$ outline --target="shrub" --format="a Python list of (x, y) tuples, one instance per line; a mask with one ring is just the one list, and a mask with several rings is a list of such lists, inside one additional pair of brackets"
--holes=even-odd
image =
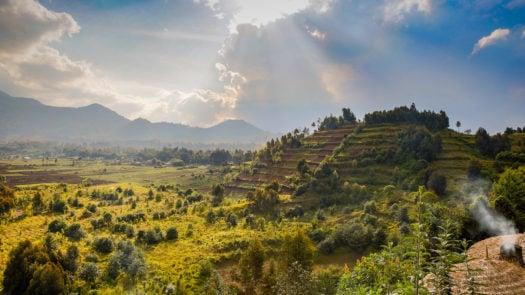
[(159, 227), (155, 227), (154, 229), (149, 229), (145, 234), (144, 241), (149, 245), (157, 244), (164, 239), (163, 234)]
[(372, 200), (367, 202), (364, 205), (364, 212), (367, 213), (372, 214), (376, 214), (377, 212), (377, 205), (375, 201)]
[(95, 253), (90, 253), (86, 255), (85, 260), (87, 262), (91, 262), (96, 263), (100, 260), (99, 259), (98, 255), (94, 254)]
[(114, 249), (114, 244), (112, 239), (108, 237), (104, 237), (100, 238), (96, 238), (93, 243), (94, 250), (100, 253), (111, 253)]
[(146, 272), (147, 266), (142, 255), (135, 247), (130, 241), (120, 241), (117, 246), (117, 250), (110, 259), (106, 271), (109, 277), (113, 279), (117, 278), (120, 272), (123, 271), (131, 277), (131, 278), (142, 277), (144, 276)]
[(59, 194), (55, 194), (52, 201), (50, 202), (49, 206), (51, 210), (52, 211), (58, 213), (65, 213), (67, 210), (67, 205), (65, 201), (61, 198)]
[(97, 264), (93, 262), (88, 262), (81, 267), (79, 271), (79, 278), (89, 283), (93, 283), (100, 275), (100, 270)]
[(300, 206), (296, 206), (290, 209), (285, 213), (285, 217), (290, 218), (296, 217), (300, 217), (304, 215), (304, 211), (303, 207), (299, 205)]
[(237, 215), (236, 215), (233, 213), (229, 213), (226, 218), (226, 223), (228, 227), (236, 227), (237, 225)]
[(447, 181), (445, 176), (439, 173), (433, 172), (435, 173), (432, 173), (427, 183), (427, 187), (438, 195), (442, 196), (445, 192), (447, 185)]
[(64, 269), (72, 273), (76, 272), (79, 266), (79, 262), (78, 259), (80, 256), (79, 250), (77, 246), (76, 245), (72, 245), (67, 248), (66, 255), (64, 259), (63, 264)]
[(49, 223), (48, 227), (48, 231), (53, 233), (62, 232), (63, 232), (67, 225), (64, 220), (60, 219), (56, 219)]
[(176, 227), (172, 226), (174, 227), (169, 227), (166, 231), (166, 239), (169, 240), (176, 240), (178, 237), (178, 232), (176, 228)]
[(87, 210), (92, 213), (96, 213), (97, 209), (97, 206), (94, 204), (90, 203), (89, 205), (88, 203)]
[(328, 255), (332, 253), (335, 249), (335, 243), (333, 239), (329, 237), (322, 241), (317, 245), (317, 248), (319, 252), (325, 255)]
[(81, 224), (75, 223), (66, 228), (64, 231), (64, 236), (68, 237), (71, 241), (79, 241), (84, 235), (84, 234), (80, 225)]

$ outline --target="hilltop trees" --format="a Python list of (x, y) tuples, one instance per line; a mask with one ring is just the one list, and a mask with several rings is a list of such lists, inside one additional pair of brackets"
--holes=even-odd
[(423, 111), (421, 112), (416, 109), (415, 104), (412, 104), (410, 108), (404, 106), (395, 108), (389, 111), (377, 111), (370, 113), (364, 115), (364, 122), (367, 124), (396, 123), (417, 123), (424, 124), (429, 130), (434, 131), (443, 130), (449, 127), (449, 118), (443, 110), (438, 113), (430, 111)]
[(493, 158), (497, 156), (499, 153), (510, 150), (510, 142), (507, 134), (501, 135), (499, 133), (491, 137), (485, 129), (480, 127), (477, 131), (475, 135), (475, 144), (479, 151), (481, 155)]

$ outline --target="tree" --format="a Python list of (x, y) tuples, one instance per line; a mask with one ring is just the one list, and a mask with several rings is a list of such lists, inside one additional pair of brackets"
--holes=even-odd
[(273, 289), (276, 294), (283, 295), (293, 295), (298, 294), (305, 295), (315, 295), (320, 293), (316, 291), (317, 278), (308, 270), (303, 268), (301, 264), (297, 260), (284, 270), (284, 271), (280, 273), (276, 280), (276, 283)]
[(240, 272), (241, 277), (241, 281), (245, 288), (245, 293), (250, 294), (254, 293), (255, 288), (258, 283), (262, 278), (263, 274), (263, 267), (265, 256), (265, 251), (264, 247), (259, 239), (256, 237), (250, 241), (247, 248), (241, 255), (238, 265)]
[(461, 122), (459, 121), (456, 122), (456, 127), (458, 128), (458, 132), (459, 134), (459, 129), (461, 126)]
[(212, 186), (212, 191), (211, 193), (213, 197), (212, 200), (212, 205), (215, 207), (219, 205), (223, 201), (225, 189), (223, 184), (217, 184)]
[(32, 200), (32, 208), (33, 214), (37, 214), (41, 212), (42, 208), (44, 208), (44, 203), (42, 193), (41, 195), (40, 191), (37, 191), (33, 197)]
[(8, 214), (13, 207), (14, 205), (14, 192), (8, 186), (1, 184), (0, 185), (0, 217), (1, 217)]
[(354, 114), (350, 109), (351, 108), (344, 108), (342, 109), (343, 115), (343, 119), (348, 122), (353, 123), (357, 122), (356, 121), (356, 116)]
[(82, 229), (80, 224), (76, 223), (74, 223), (67, 227), (64, 231), (64, 236), (65, 236), (72, 241), (80, 241), (80, 240), (84, 235), (84, 233)]
[(440, 173), (434, 172), (433, 172), (429, 178), (427, 182), (427, 188), (433, 191), (438, 195), (442, 196), (445, 193), (447, 185), (447, 181), (445, 176)]
[(30, 281), (28, 289), (26, 290), (26, 294), (42, 295), (55, 294), (65, 294), (66, 286), (63, 271), (60, 265), (55, 264), (51, 262), (47, 262), (47, 263), (43, 265), (38, 267)]
[(52, 233), (62, 232), (66, 229), (67, 225), (64, 220), (60, 219), (55, 219), (48, 224), (48, 231)]
[(467, 172), (468, 177), (472, 179), (477, 177), (480, 176), (482, 171), (482, 167), (480, 161), (476, 159), (471, 159), (473, 160), (470, 160), (468, 165)]
[(64, 269), (72, 273), (76, 272), (79, 266), (79, 259), (80, 255), (78, 247), (76, 245), (72, 245), (67, 248), (66, 252), (66, 256), (64, 258), (63, 265)]
[(232, 158), (231, 154), (227, 150), (217, 149), (210, 154), (210, 161), (212, 165), (216, 165), (217, 166), (225, 164), (226, 162), (231, 160)]
[(496, 197), (494, 204), (497, 210), (507, 216), (515, 216), (514, 220), (521, 231), (525, 228), (525, 204), (525, 167), (522, 166), (516, 169), (512, 169), (510, 168), (504, 171), (494, 185), (494, 193)]
[(49, 209), (54, 212), (59, 213), (64, 213), (68, 210), (66, 202), (61, 198), (60, 193), (59, 195), (58, 193), (54, 195), (53, 198), (49, 204)]
[[(9, 254), (9, 258), (7, 262), (2, 283), (3, 285), (5, 294), (59, 294), (63, 293), (64, 287), (64, 274), (61, 266), (55, 257), (52, 261), (45, 248), (38, 244), (33, 244), (28, 240), (23, 240)], [(51, 291), (49, 292), (39, 293), (39, 290)]]
[(309, 174), (310, 172), (310, 170), (308, 165), (305, 159), (304, 158), (300, 160), (297, 165), (297, 170), (301, 178), (304, 178), (308, 172)]
[(120, 241), (117, 245), (117, 250), (110, 259), (106, 271), (109, 277), (114, 279), (118, 277), (119, 273), (122, 271), (128, 275), (132, 279), (140, 278), (145, 276), (147, 268), (148, 267), (144, 259), (142, 254), (138, 251), (132, 242), (128, 241)]
[(169, 240), (177, 240), (178, 236), (178, 232), (175, 226), (171, 226), (173, 227), (169, 227), (166, 231), (166, 239)]
[(484, 128), (480, 127), (477, 131), (475, 135), (475, 144), (479, 151), (480, 151), (481, 155), (486, 156), (491, 154), (492, 152), (490, 140), (490, 137), (488, 133)]
[(437, 237), (433, 237), (436, 243), (436, 248), (431, 250), (434, 254), (430, 267), (430, 271), (434, 276), (432, 280), (433, 286), (437, 295), (446, 295), (452, 293), (452, 279), (450, 274), (454, 266), (455, 250), (457, 250), (458, 244), (459, 242), (454, 239), (451, 230), (451, 225), (446, 221), (443, 227), (440, 226), (440, 232)]
[(281, 253), (282, 261), (284, 269), (288, 269), (296, 261), (300, 267), (305, 270), (311, 271), (313, 266), (313, 259), (316, 249), (309, 238), (302, 229), (298, 228), (293, 236), (289, 233), (285, 235), (281, 248)]
[(93, 284), (99, 276), (100, 276), (101, 272), (97, 264), (93, 262), (88, 262), (81, 267), (79, 271), (79, 278), (91, 284)]
[(113, 241), (114, 240), (109, 237), (103, 237), (99, 238), (96, 238), (93, 243), (93, 246), (95, 250), (99, 253), (105, 253), (103, 254), (111, 253), (114, 249), (114, 245)]

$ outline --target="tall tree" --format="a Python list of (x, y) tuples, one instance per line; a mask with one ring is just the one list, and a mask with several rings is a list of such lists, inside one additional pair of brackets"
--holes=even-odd
[(311, 272), (313, 265), (313, 259), (315, 252), (315, 247), (312, 243), (310, 239), (304, 232), (302, 229), (298, 228), (294, 235), (288, 234), (285, 235), (281, 248), (282, 260), (284, 269), (288, 269), (294, 262), (297, 262), (301, 268)]
[(252, 294), (263, 275), (263, 267), (265, 256), (265, 251), (264, 247), (259, 239), (255, 236), (250, 242), (246, 250), (242, 254), (238, 264), (240, 272), (241, 280), (245, 288), (246, 294)]

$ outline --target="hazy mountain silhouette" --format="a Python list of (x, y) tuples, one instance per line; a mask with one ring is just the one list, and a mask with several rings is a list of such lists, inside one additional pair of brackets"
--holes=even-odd
[(181, 143), (185, 142), (198, 143), (263, 143), (274, 135), (258, 128), (242, 120), (228, 120), (208, 128), (193, 127), (174, 123), (154, 123), (142, 118), (130, 120), (99, 104), (94, 104), (79, 108), (63, 107), (57, 107), (45, 105), (34, 99), (28, 98), (13, 97), (0, 91), (0, 140), (6, 141), (25, 140), (68, 141), (113, 141), (118, 142), (135, 141), (148, 141)]

